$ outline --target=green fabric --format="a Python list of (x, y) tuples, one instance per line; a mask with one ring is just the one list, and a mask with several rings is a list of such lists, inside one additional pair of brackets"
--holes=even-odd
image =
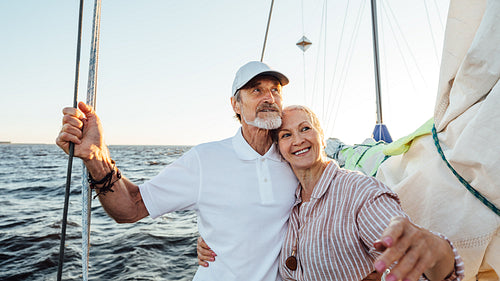
[(375, 176), (378, 169), (381, 163), (387, 159), (387, 156), (382, 153), (383, 149), (386, 144), (385, 142), (379, 142), (375, 143), (365, 144), (360, 144), (350, 147), (346, 148), (341, 151), (341, 155), (345, 160), (344, 168), (355, 171), (360, 171), (366, 174), (371, 176)]
[(399, 155), (408, 151), (414, 139), (418, 138), (418, 137), (430, 134), (433, 126), (433, 118), (431, 118), (416, 130), (412, 133), (389, 144), (382, 141), (375, 143), (375, 142), (359, 144), (342, 149), (339, 156), (345, 161), (343, 168), (355, 171), (360, 171), (368, 175), (375, 176), (380, 165), (391, 156)]
[(384, 146), (383, 153), (386, 155), (393, 156), (402, 154), (408, 151), (414, 139), (421, 136), (425, 135), (430, 134), (433, 126), (434, 121), (433, 117), (425, 123), (412, 133), (393, 142)]

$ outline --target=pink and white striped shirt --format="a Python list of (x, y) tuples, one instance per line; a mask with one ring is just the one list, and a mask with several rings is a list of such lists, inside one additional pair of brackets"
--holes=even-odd
[[(384, 184), (373, 178), (356, 172), (340, 169), (336, 163), (332, 161), (328, 165), (314, 189), (309, 202), (302, 202), (300, 194), (301, 189), (300, 184), (296, 192), (297, 199), (291, 214), (287, 234), (280, 254), (280, 272), (284, 280), (361, 280), (373, 271), (373, 262), (379, 254), (373, 247), (373, 242), (379, 239), (393, 216), (407, 216), (400, 207), (397, 195)], [(294, 272), (285, 266), (285, 260), (291, 255), (294, 245), (296, 248), (297, 268)]]

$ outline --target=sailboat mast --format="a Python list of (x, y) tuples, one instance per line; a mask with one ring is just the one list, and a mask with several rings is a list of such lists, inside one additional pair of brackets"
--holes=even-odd
[(371, 0), (372, 29), (373, 42), (374, 62), (375, 82), (376, 90), (376, 95), (377, 117), (377, 124), (383, 124), (382, 112), (381, 97), (380, 74), (379, 52), (378, 43), (377, 15), (376, 0)]

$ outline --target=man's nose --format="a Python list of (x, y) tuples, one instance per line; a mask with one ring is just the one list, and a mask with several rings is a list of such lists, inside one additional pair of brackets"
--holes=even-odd
[(267, 101), (272, 104), (273, 103), (275, 103), (275, 98), (271, 90), (265, 90), (264, 93), (264, 100)]

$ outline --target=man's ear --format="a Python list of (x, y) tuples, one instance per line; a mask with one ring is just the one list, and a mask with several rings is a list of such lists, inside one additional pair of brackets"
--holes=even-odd
[(231, 102), (233, 109), (234, 112), (238, 114), (242, 114), (241, 113), (240, 103), (237, 101), (236, 100), (235, 96), (231, 97)]

